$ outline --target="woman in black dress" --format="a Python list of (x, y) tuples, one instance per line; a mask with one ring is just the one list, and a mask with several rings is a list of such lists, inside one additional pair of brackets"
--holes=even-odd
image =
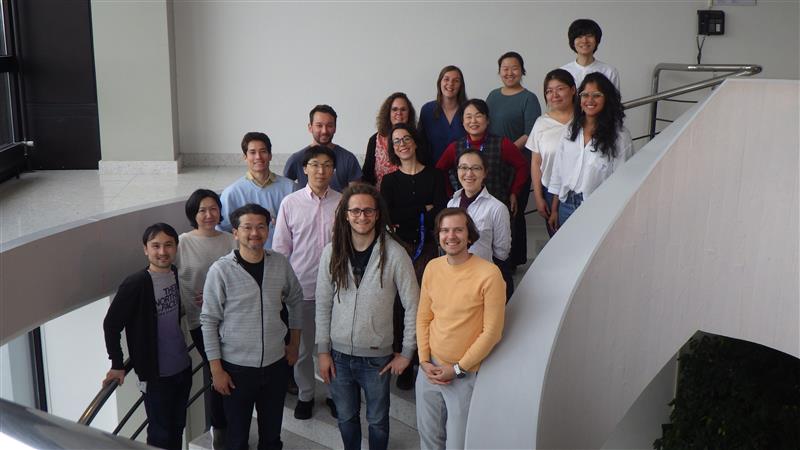
[[(407, 245), (419, 281), (428, 261), (437, 255), (437, 244), (433, 234), (433, 222), (437, 213), (443, 209), (447, 201), (442, 173), (433, 167), (422, 165), (417, 153), (419, 140), (413, 127), (401, 123), (393, 126), (388, 144), (389, 156), (393, 163), (398, 166), (398, 170), (383, 176), (381, 192), (388, 206), (391, 222), (397, 234)], [(395, 348), (399, 352), (402, 339), (404, 309), (396, 298), (394, 318)], [(397, 386), (402, 389), (412, 389), (414, 382), (412, 364), (397, 380)]]

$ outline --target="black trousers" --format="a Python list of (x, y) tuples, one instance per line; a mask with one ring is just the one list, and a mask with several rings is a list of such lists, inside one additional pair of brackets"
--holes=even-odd
[[(210, 427), (217, 429), (226, 428), (227, 424), (224, 412), (223, 405), (222, 395), (211, 387), (204, 395), (204, 399), (206, 415), (206, 430)], [(197, 349), (206, 365), (203, 369), (203, 373), (204, 385), (209, 383), (211, 380), (210, 370), (208, 366), (208, 360), (205, 351), (203, 338), (201, 328), (200, 327), (190, 330), (191, 337)]]
[(144, 396), (144, 404), (148, 420), (147, 433), (147, 444), (154, 447), (178, 450), (182, 449), (182, 436), (186, 421), (186, 409), (191, 387), (191, 368), (187, 368), (178, 374), (147, 381)]
[(282, 449), (282, 442), (280, 438), (286, 389), (290, 368), (284, 357), (272, 364), (259, 368), (241, 366), (222, 361), (223, 368), (230, 375), (235, 386), (230, 395), (223, 398), (225, 413), (227, 419), (226, 450), (248, 450), (248, 441), (254, 405), (257, 412), (258, 436), (258, 450), (275, 449)]

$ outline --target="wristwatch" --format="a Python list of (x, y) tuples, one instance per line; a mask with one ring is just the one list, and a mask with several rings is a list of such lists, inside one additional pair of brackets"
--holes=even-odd
[(464, 378), (467, 374), (467, 372), (462, 369), (457, 362), (453, 367), (455, 374), (458, 379)]

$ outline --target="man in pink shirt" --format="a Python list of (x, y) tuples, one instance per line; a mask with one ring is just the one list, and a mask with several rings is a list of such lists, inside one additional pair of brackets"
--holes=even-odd
[[(298, 400), (294, 415), (296, 419), (305, 420), (311, 418), (314, 401), (314, 365), (313, 360), (315, 336), (315, 293), (318, 268), (323, 248), (331, 239), (335, 210), (342, 195), (329, 187), (335, 168), (335, 154), (331, 149), (321, 146), (312, 146), (304, 151), (302, 163), (303, 170), (308, 178), (308, 185), (285, 197), (281, 204), (276, 220), (272, 246), (273, 250), (286, 256), (295, 272), (302, 287), (304, 297), (299, 357), (294, 367), (294, 374), (298, 389)], [(335, 417), (335, 407), (331, 399), (327, 399), (328, 406)]]

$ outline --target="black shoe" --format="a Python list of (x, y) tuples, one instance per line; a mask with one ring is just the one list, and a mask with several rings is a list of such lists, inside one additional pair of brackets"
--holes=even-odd
[(332, 417), (338, 419), (338, 415), (336, 406), (332, 398), (326, 398), (326, 405), (329, 407), (330, 411)]
[(397, 387), (402, 390), (411, 390), (414, 386), (414, 373), (413, 368), (410, 364), (397, 378), (396, 383)]
[(288, 393), (292, 395), (297, 395), (299, 391), (298, 387), (295, 381), (293, 373), (291, 373), (289, 377), (287, 388), (287, 393)]
[(303, 401), (298, 399), (297, 404), (294, 411), (294, 417), (299, 420), (309, 420), (312, 416), (312, 412), (314, 403), (312, 399), (312, 401)]

